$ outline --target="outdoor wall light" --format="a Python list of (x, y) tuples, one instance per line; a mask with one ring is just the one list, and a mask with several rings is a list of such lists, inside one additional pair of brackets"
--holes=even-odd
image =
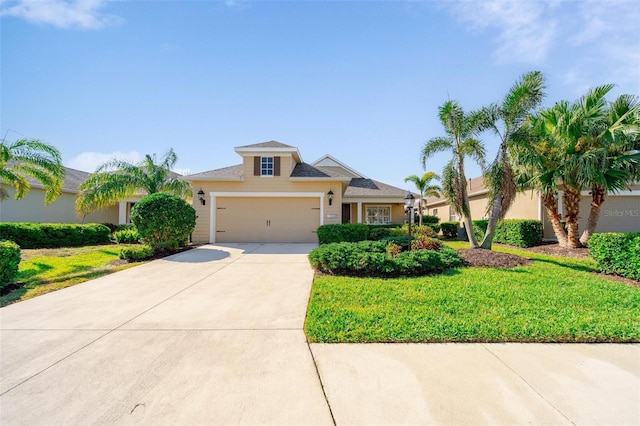
[(205, 194), (203, 190), (201, 189), (200, 189), (197, 194), (200, 201), (202, 205), (205, 205), (206, 203), (206, 201), (204, 197)]
[(334, 194), (331, 189), (330, 189), (327, 195), (328, 195), (328, 199), (330, 207), (332, 204), (333, 196)]

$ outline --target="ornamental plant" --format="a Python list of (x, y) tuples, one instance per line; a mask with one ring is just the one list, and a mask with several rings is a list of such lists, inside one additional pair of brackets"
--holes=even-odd
[(21, 258), (21, 254), (20, 247), (12, 241), (4, 240), (0, 240), (0, 290), (8, 284), (12, 283), (15, 279), (18, 273), (18, 269)]
[(155, 252), (170, 248), (176, 248), (186, 245), (195, 227), (196, 215), (195, 209), (178, 196), (166, 193), (156, 193), (147, 196), (135, 205), (131, 213), (131, 220), (135, 225), (142, 242), (152, 247)]

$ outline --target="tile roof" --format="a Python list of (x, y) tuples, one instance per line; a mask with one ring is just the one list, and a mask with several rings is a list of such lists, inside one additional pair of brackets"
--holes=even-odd
[(344, 194), (344, 197), (374, 196), (389, 197), (404, 197), (408, 191), (374, 180), (365, 178), (352, 178)]
[(281, 143), (277, 141), (270, 141), (254, 144), (236, 147), (236, 149), (247, 148), (291, 148), (295, 149), (295, 147)]
[(242, 163), (237, 165), (231, 166), (213, 170), (197, 173), (185, 176), (185, 180), (193, 181), (201, 178), (205, 180), (242, 180), (244, 167)]

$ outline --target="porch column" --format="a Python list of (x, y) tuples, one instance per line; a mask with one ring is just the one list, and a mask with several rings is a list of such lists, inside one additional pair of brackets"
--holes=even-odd
[(362, 223), (362, 202), (358, 201), (360, 202), (357, 202), (357, 223)]
[(119, 213), (118, 224), (125, 224), (126, 222), (126, 212), (127, 202), (125, 201), (120, 201), (119, 204)]

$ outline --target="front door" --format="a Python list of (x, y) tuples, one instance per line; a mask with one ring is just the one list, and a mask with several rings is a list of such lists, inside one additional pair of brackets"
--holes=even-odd
[(350, 212), (351, 214), (351, 204), (342, 204), (342, 224), (351, 223)]

